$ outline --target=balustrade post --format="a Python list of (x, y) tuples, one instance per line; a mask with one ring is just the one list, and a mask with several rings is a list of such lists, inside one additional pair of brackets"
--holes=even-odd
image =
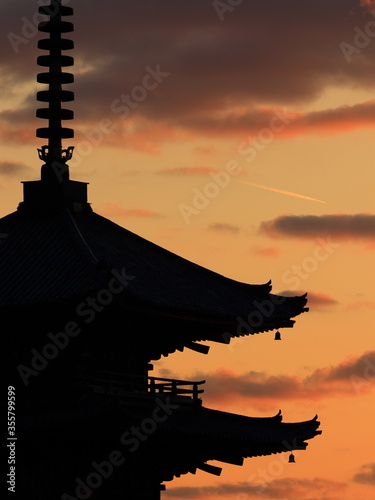
[(193, 399), (196, 400), (198, 399), (198, 384), (194, 383), (193, 386)]
[(150, 382), (149, 387), (150, 388), (150, 392), (151, 394), (155, 394), (155, 379), (151, 377), (149, 378)]
[(172, 380), (172, 386), (171, 391), (172, 389), (172, 395), (177, 395), (177, 382), (176, 380)]

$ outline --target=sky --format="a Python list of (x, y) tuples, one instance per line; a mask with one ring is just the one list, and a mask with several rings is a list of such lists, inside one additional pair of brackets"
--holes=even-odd
[[(228, 277), (248, 283), (265, 283), (272, 278), (273, 292), (297, 295), (308, 291), (310, 312), (299, 316), (293, 329), (281, 330), (282, 342), (274, 342), (272, 332), (234, 340), (229, 346), (211, 344), (208, 356), (190, 351), (179, 352), (155, 362), (153, 375), (190, 380), (206, 379), (204, 406), (251, 416), (274, 416), (281, 408), (285, 422), (308, 420), (318, 414), (323, 434), (310, 441), (306, 451), (296, 451), (296, 464), (288, 464), (286, 454), (247, 459), (242, 467), (225, 464), (220, 478), (199, 471), (167, 483), (162, 499), (233, 500), (271, 499), (292, 500), (372, 500), (375, 494), (374, 416), (375, 361), (374, 332), (375, 299), (374, 282), (375, 223), (374, 194), (375, 126), (375, 13), (375, 3), (370, 0), (149, 0), (65, 0), (74, 9), (75, 43), (75, 82), (68, 90), (74, 90), (75, 138), (65, 142), (76, 147), (70, 165), (72, 179), (89, 182), (89, 199), (95, 211), (141, 236), (188, 259)], [(22, 198), (22, 181), (39, 179), (41, 165), (35, 148), (43, 146), (43, 139), (35, 139), (35, 129), (46, 124), (35, 116), (37, 84), (35, 74), (43, 69), (36, 66), (39, 16), (36, 7), (44, 2), (21, 0), (14, 2), (0, 0), (0, 217), (14, 211)]]

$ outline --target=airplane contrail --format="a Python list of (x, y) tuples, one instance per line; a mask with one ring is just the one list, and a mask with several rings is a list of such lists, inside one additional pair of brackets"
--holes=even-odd
[(269, 187), (237, 179), (235, 181), (245, 184), (258, 188), (278, 193), (290, 196), (321, 203), (327, 203), (324, 201), (320, 200), (310, 197), (296, 193), (283, 190)]

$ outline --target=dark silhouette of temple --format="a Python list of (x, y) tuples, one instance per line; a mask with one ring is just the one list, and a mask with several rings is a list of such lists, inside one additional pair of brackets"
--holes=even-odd
[(281, 413), (271, 417), (254, 418), (206, 408), (202, 405), (203, 381), (186, 381), (156, 378), (149, 375), (152, 361), (187, 348), (206, 354), (209, 348), (201, 341), (228, 343), (235, 337), (251, 335), (293, 326), (293, 318), (306, 310), (306, 296), (280, 297), (271, 293), (271, 284), (253, 285), (234, 281), (192, 263), (132, 233), (94, 212), (87, 200), (87, 183), (70, 180), (68, 162), (74, 152), (72, 147), (63, 149), (61, 140), (73, 137), (73, 129), (62, 127), (62, 121), (73, 119), (73, 112), (62, 107), (62, 103), (74, 100), (73, 92), (62, 88), (73, 82), (73, 75), (62, 70), (73, 63), (73, 58), (64, 53), (73, 48), (73, 42), (61, 35), (73, 31), (73, 24), (64, 20), (74, 12), (58, 0), (51, 0), (51, 4), (38, 9), (48, 17), (39, 26), (39, 32), (50, 34), (37, 45), (47, 54), (38, 57), (38, 64), (49, 70), (38, 75), (38, 82), (48, 85), (48, 90), (39, 91), (36, 98), (49, 106), (37, 110), (37, 117), (48, 120), (48, 127), (37, 129), (37, 136), (49, 140), (38, 152), (43, 162), (40, 181), (24, 182), (24, 197), (17, 210), (0, 220), (0, 232), (3, 236), (0, 247), (0, 308), (3, 332), (7, 340), (5, 356), (11, 385), (16, 386), (17, 498), (24, 500), (110, 499), (158, 500), (165, 481), (199, 469), (219, 475), (221, 468), (206, 462), (213, 460), (240, 465), (246, 458), (305, 449), (309, 440), (319, 433), (317, 417), (305, 422), (283, 423)]

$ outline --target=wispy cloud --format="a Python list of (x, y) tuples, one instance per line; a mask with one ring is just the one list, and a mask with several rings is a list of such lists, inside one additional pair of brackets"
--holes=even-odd
[(365, 300), (356, 300), (358, 301), (348, 303), (346, 306), (346, 310), (353, 311), (368, 310), (375, 309), (375, 301)]
[(226, 233), (233, 234), (239, 234), (240, 230), (240, 227), (236, 225), (227, 223), (212, 223), (208, 226), (208, 230), (213, 231)]
[(264, 185), (257, 184), (237, 179), (236, 178), (237, 182), (261, 189), (277, 193), (306, 200), (321, 203), (327, 203), (324, 201), (304, 195), (276, 188), (264, 186)]
[(375, 9), (375, 1), (373, 0), (360, 0), (360, 5), (366, 8), (371, 12), (372, 11)]
[(168, 175), (183, 175), (181, 176), (190, 175), (206, 175), (210, 173), (214, 173), (218, 171), (212, 167), (206, 166), (198, 166), (196, 167), (172, 167), (161, 169), (156, 172), (157, 174)]

